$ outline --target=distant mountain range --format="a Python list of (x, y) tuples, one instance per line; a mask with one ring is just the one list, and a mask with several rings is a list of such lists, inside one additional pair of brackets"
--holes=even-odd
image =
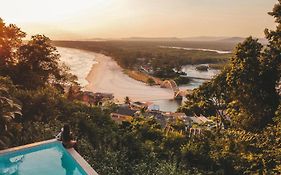
[(121, 40), (125, 40), (129, 41), (127, 40), (134, 41), (179, 41), (183, 40), (181, 38), (173, 37), (129, 37), (127, 38), (121, 38)]
[[(224, 42), (230, 42), (237, 43), (242, 42), (246, 39), (245, 38), (239, 37), (228, 37), (230, 38), (225, 38), (217, 41)], [(263, 43), (261, 44), (266, 44), (267, 42), (268, 41), (264, 38), (258, 38), (259, 40), (259, 42)]]
[[(120, 40), (135, 41), (184, 41), (209, 42), (224, 42), (237, 43), (241, 42), (245, 40), (245, 38), (241, 37), (213, 37), (205, 36), (201, 36), (199, 37), (187, 37), (183, 38), (173, 37), (159, 37), (155, 38), (151, 37), (135, 37), (123, 38)], [(259, 38), (259, 41), (262, 43), (267, 43), (267, 40), (264, 38)]]
[[(177, 37), (131, 37), (118, 39), (114, 38), (97, 38), (85, 39), (82, 41), (110, 41), (114, 40), (132, 41), (170, 41), (175, 42), (179, 41), (194, 42), (210, 42), (215, 43), (213, 42), (220, 43), (229, 43), (236, 44), (240, 42), (242, 42), (246, 39), (243, 37), (218, 37), (204, 36), (200, 36), (198, 37), (185, 37), (181, 38)], [(260, 43), (264, 44), (267, 44), (267, 40), (264, 38), (258, 38)]]

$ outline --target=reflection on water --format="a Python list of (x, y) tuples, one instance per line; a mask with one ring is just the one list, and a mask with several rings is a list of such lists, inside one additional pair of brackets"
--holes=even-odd
[(225, 51), (221, 50), (209, 49), (197, 48), (193, 48), (179, 47), (164, 46), (159, 46), (162, 48), (167, 48), (178, 49), (183, 50), (196, 51), (200, 51), (211, 52), (215, 52), (221, 54), (227, 54), (232, 52), (230, 51)]
[(208, 64), (201, 64), (197, 65), (186, 65), (182, 67), (182, 71), (186, 73), (188, 77), (189, 76), (192, 77), (204, 78), (211, 79), (213, 76), (217, 75), (220, 71), (221, 70), (212, 69), (208, 69), (208, 71), (197, 71), (196, 68), (198, 66), (208, 66)]
[(4, 156), (4, 157), (0, 159), (0, 175), (17, 175), (19, 172), (19, 167), (20, 165), (23, 161), (24, 156), (22, 155), (14, 157), (11, 158), (7, 157)]
[(63, 168), (64, 168), (66, 173), (65, 175), (73, 175), (74, 173), (75, 168), (76, 170), (76, 166), (73, 160), (70, 159), (67, 155), (68, 154), (62, 154), (61, 160), (61, 164)]
[(180, 90), (184, 90), (189, 89), (187, 90), (192, 90), (199, 87), (199, 86), (205, 82), (205, 80), (196, 79), (192, 79), (190, 83), (185, 85), (181, 85), (179, 86)]

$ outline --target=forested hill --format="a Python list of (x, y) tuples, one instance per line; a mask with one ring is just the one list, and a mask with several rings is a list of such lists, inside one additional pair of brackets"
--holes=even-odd
[[(84, 47), (88, 49), (91, 47), (93, 48), (106, 50), (106, 47), (122, 48), (126, 49), (127, 48), (142, 48), (140, 47), (147, 48), (154, 48), (160, 46), (173, 46), (177, 47), (196, 48), (214, 49), (219, 50), (233, 50), (235, 47), (239, 42), (244, 40), (246, 38), (239, 38), (239, 40), (232, 40), (232, 38), (227, 38), (225, 39), (218, 40), (204, 41), (192, 41), (170, 40), (162, 39), (164, 40), (158, 39), (160, 40), (148, 39), (141, 40), (136, 39), (132, 39), (110, 40), (98, 40), (77, 41), (57, 40), (53, 41), (54, 45), (68, 47), (72, 46), (73, 48), (75, 42), (82, 45), (84, 43)], [(79, 45), (75, 46), (79, 48)], [(85, 46), (88, 45), (88, 48)]]
[(54, 45), (62, 47), (66, 47), (79, 49), (97, 52), (105, 54), (112, 57), (122, 68), (126, 69), (135, 70), (141, 66), (145, 66), (149, 64), (149, 66), (156, 70), (166, 70), (164, 69), (173, 70), (174, 68), (178, 69), (182, 66), (190, 64), (206, 64), (219, 65), (223, 64), (229, 60), (231, 54), (225, 53), (219, 53), (212, 51), (192, 50), (169, 48), (168, 47), (198, 48), (211, 49), (226, 50), (230, 51), (234, 48), (235, 44), (234, 43), (206, 42), (188, 42), (154, 41), (53, 41)]

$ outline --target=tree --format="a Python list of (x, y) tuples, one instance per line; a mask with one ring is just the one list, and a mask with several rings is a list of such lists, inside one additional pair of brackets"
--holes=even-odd
[(22, 39), (27, 35), (23, 32), (15, 25), (14, 24), (6, 25), (2, 19), (0, 17), (0, 74), (2, 74), (7, 73), (7, 69), (12, 65), (16, 64), (17, 60), (16, 52), (18, 47), (22, 45)]
[(279, 0), (277, 4), (274, 6), (273, 11), (269, 13), (269, 14), (275, 18), (275, 22), (277, 23), (277, 26), (275, 31), (271, 31), (267, 29), (265, 30), (265, 34), (267, 39), (269, 43), (266, 48), (263, 55), (264, 58), (261, 63), (263, 67), (262, 76), (264, 83), (262, 87), (264, 90), (267, 95), (268, 93), (268, 98), (264, 99), (269, 104), (271, 104), (271, 108), (275, 111), (276, 111), (279, 103), (279, 97), (276, 91), (276, 85), (277, 87), (279, 83), (280, 85), (281, 65), (281, 13), (281, 1)]
[(74, 77), (68, 73), (68, 68), (59, 63), (59, 55), (57, 52), (56, 48), (51, 45), (51, 40), (43, 35), (32, 36), (32, 40), (31, 40), (26, 44), (22, 45), (18, 50), (18, 61), (16, 69), (16, 73), (12, 77), (13, 81), (18, 84), (23, 86), (24, 88), (31, 89), (35, 89), (39, 87), (42, 87), (46, 85), (64, 85), (68, 83), (74, 82)]
[(234, 114), (233, 120), (240, 125), (240, 124), (244, 127), (251, 127), (252, 124), (255, 127), (260, 127), (269, 121), (270, 116), (266, 116), (269, 114), (265, 114), (263, 110), (266, 105), (262, 100), (262, 90), (260, 86), (263, 82), (260, 76), (261, 70), (262, 68), (260, 63), (261, 57), (261, 51), (263, 46), (256, 40), (250, 37), (242, 43), (238, 45), (231, 60), (230, 66), (230, 70), (227, 74), (227, 83), (231, 89), (231, 95), (233, 102), (239, 110), (239, 112)]
[(147, 84), (150, 86), (151, 86), (155, 84), (155, 82), (152, 78), (148, 78), (147, 80)]
[(37, 35), (32, 37), (30, 41), (25, 44), (21, 40), (27, 35), (22, 31), (15, 24), (6, 25), (0, 17), (0, 75), (4, 76), (8, 76), (12, 79), (14, 84), (22, 85), (23, 88), (32, 89), (43, 86), (49, 84), (57, 87), (62, 89), (61, 86), (65, 86), (67, 84), (73, 84), (76, 79), (74, 76), (69, 73), (69, 69), (63, 64), (59, 62), (59, 54), (57, 53), (56, 48), (51, 45), (51, 40), (43, 35)]
[(126, 104), (130, 104), (131, 101), (129, 97), (127, 95), (124, 100), (125, 105)]
[(233, 101), (232, 104), (236, 110), (232, 110), (235, 117), (233, 118), (236, 123), (242, 124), (242, 127), (250, 129), (258, 128), (262, 128), (267, 124), (271, 122), (279, 103), (279, 98), (276, 89), (277, 84), (280, 79), (280, 71), (279, 71), (281, 60), (280, 34), (276, 36), (276, 32), (271, 31), (271, 32), (266, 31), (267, 38), (269, 39), (269, 44), (263, 53), (263, 46), (256, 40), (248, 37), (244, 42), (238, 45), (236, 49), (230, 65), (231, 69), (227, 75), (227, 82), (231, 89)]
[(229, 95), (228, 87), (226, 83), (226, 70), (224, 70), (212, 80), (209, 82), (205, 83), (202, 85), (192, 93), (186, 96), (186, 100), (183, 106), (178, 109), (180, 111), (184, 112), (188, 115), (201, 115), (201, 114), (207, 117), (215, 116), (217, 119), (216, 118), (217, 124), (217, 129), (221, 129), (223, 126), (226, 127), (229, 125), (229, 121), (228, 121), (226, 116), (227, 114), (227, 105), (230, 100), (228, 95)]

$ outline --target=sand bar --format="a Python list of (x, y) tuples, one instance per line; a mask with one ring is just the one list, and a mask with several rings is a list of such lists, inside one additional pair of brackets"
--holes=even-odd
[[(88, 83), (83, 83), (84, 89), (89, 91), (96, 92), (113, 93), (116, 99), (122, 101), (127, 95), (133, 100), (145, 101), (164, 100), (168, 100), (173, 98), (173, 94), (172, 90), (168, 89), (164, 89), (156, 86), (149, 86), (144, 83), (138, 81), (131, 78), (124, 74), (121, 67), (110, 57), (98, 53), (85, 51), (76, 49), (62, 48), (59, 47), (58, 50), (61, 55), (63, 61), (71, 68), (72, 72), (78, 76), (79, 82), (83, 82), (82, 78), (86, 79)], [(71, 62), (68, 61), (71, 60)]]

